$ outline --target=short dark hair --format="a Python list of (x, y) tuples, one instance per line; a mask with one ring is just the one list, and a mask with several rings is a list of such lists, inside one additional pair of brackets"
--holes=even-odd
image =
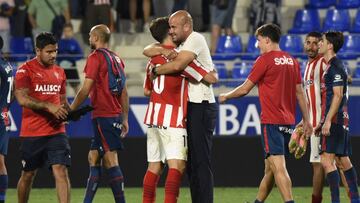
[(336, 54), (339, 50), (340, 50), (344, 43), (344, 36), (342, 32), (336, 31), (328, 31), (323, 34), (328, 42), (332, 44), (333, 45), (333, 49)]
[(150, 26), (150, 30), (152, 37), (156, 40), (161, 43), (165, 40), (168, 35), (169, 29), (170, 27), (168, 21), (169, 21), (169, 17), (160, 17), (151, 21)]
[(53, 33), (47, 32), (42, 32), (36, 36), (36, 42), (35, 44), (36, 48), (42, 49), (46, 47), (48, 45), (53, 45), (57, 44), (57, 40)]
[(310, 37), (314, 37), (318, 39), (320, 41), (322, 38), (322, 34), (321, 33), (316, 31), (311, 31), (313, 32), (309, 32), (306, 36), (306, 38)]
[(279, 27), (275, 24), (271, 23), (269, 23), (261, 26), (256, 30), (255, 35), (256, 36), (269, 37), (272, 42), (279, 43), (281, 35), (281, 31)]

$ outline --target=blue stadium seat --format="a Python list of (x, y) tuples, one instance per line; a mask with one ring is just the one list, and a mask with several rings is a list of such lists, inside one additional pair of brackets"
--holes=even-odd
[(360, 79), (360, 66), (359, 66), (354, 70), (353, 77), (354, 78)]
[(344, 43), (342, 48), (338, 51), (337, 55), (342, 59), (355, 59), (360, 56), (360, 35), (353, 35), (349, 34), (351, 35), (346, 35), (344, 38)]
[(304, 77), (305, 71), (307, 63), (307, 60), (303, 60), (299, 61), (301, 76), (303, 79)]
[(318, 11), (315, 9), (301, 9), (297, 11), (294, 19), (292, 28), (288, 31), (288, 33), (293, 34), (305, 34), (312, 31), (319, 31), (320, 29), (320, 19)]
[(252, 63), (246, 62), (236, 62), (232, 70), (232, 76), (233, 80), (228, 83), (227, 86), (234, 87), (236, 87), (242, 83), (248, 76), (250, 72), (252, 67)]
[(350, 19), (350, 15), (348, 9), (329, 9), (326, 14), (326, 16), (324, 20), (323, 29), (323, 31), (333, 30), (340, 31), (349, 31), (350, 29), (350, 24), (351, 20)]
[(12, 37), (10, 41), (10, 61), (25, 61), (34, 54), (34, 48), (32, 40), (30, 37)]
[(234, 35), (230, 36), (226, 35), (223, 35), (219, 37), (219, 38), (216, 51), (215, 50), (215, 55), (212, 56), (213, 60), (232, 60), (236, 58), (242, 51), (242, 44), (241, 39), (239, 35)]
[(280, 46), (281, 50), (285, 51), (289, 53), (293, 56), (296, 57), (300, 57), (304, 56), (303, 49), (303, 44), (301, 36), (297, 35), (282, 35), (280, 39)]
[(360, 7), (360, 0), (338, 0), (337, 5), (336, 3), (336, 8), (343, 9), (343, 8), (347, 9), (352, 8), (356, 8)]
[(260, 51), (256, 45), (257, 41), (256, 37), (254, 35), (250, 35), (249, 38), (247, 45), (246, 52), (241, 57), (242, 60), (254, 60), (260, 55)]
[(308, 8), (328, 8), (335, 5), (336, 4), (336, 0), (309, 0), (309, 3), (305, 6)]
[(360, 9), (358, 9), (356, 14), (352, 28), (350, 31), (353, 33), (360, 33)]
[(213, 87), (217, 87), (222, 83), (224, 82), (221, 80), (228, 79), (226, 66), (225, 64), (220, 62), (215, 62), (217, 63), (214, 63), (216, 71), (217, 71), (218, 75), (220, 81), (219, 82), (214, 84)]

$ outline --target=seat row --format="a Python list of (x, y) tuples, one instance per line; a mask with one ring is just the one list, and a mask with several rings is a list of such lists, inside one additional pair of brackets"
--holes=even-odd
[(309, 0), (308, 4), (305, 6), (308, 8), (328, 8), (334, 6), (337, 8), (356, 8), (360, 7), (360, 0)]
[(296, 11), (295, 17), (293, 21), (293, 27), (287, 32), (293, 34), (303, 34), (307, 33), (311, 31), (325, 31), (332, 30), (343, 31), (347, 31), (353, 33), (360, 33), (360, 9), (358, 9), (353, 23), (351, 24), (351, 19), (350, 14), (348, 9), (331, 9), (327, 10), (326, 15), (323, 22), (323, 26), (321, 28), (320, 18), (318, 10), (314, 9), (301, 9)]
[[(227, 35), (223, 35), (219, 38), (217, 48), (213, 56), (213, 60), (233, 60), (237, 58), (244, 60), (252, 60), (256, 59), (260, 55), (259, 50), (257, 47), (257, 40), (254, 36), (250, 36), (244, 53), (243, 48), (241, 37), (238, 35), (229, 36)], [(280, 48), (283, 50), (288, 52), (295, 57), (305, 59), (306, 55), (303, 50), (303, 41), (301, 35), (287, 34), (289, 35), (283, 35), (280, 40)], [(343, 47), (338, 51), (338, 56), (343, 59), (355, 59), (360, 56), (360, 34), (350, 34), (345, 36), (344, 43)]]

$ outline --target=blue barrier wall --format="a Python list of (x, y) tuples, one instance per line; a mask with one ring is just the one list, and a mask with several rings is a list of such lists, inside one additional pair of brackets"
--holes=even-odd
[[(240, 99), (232, 100), (224, 104), (219, 105), (219, 110), (215, 135), (227, 136), (225, 135), (251, 136), (260, 135), (260, 106), (258, 98), (250, 96)], [(143, 120), (147, 106), (148, 99), (144, 97), (135, 97), (130, 99), (129, 123), (130, 127), (129, 136), (144, 136), (147, 128), (143, 123)], [(67, 134), (71, 137), (88, 137), (93, 135), (93, 132), (89, 113), (79, 121), (71, 123), (67, 125)], [(360, 136), (360, 125), (356, 125), (360, 123), (360, 96), (350, 96), (349, 101), (350, 131), (351, 136)], [(21, 109), (15, 101), (10, 108), (10, 114), (12, 121), (11, 132), (11, 136), (18, 136), (21, 125)], [(299, 120), (300, 116), (298, 113), (297, 120)]]

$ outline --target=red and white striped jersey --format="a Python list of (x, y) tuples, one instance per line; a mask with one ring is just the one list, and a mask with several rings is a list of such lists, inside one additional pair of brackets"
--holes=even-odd
[(321, 118), (321, 78), (325, 70), (326, 70), (327, 64), (325, 60), (322, 56), (318, 55), (315, 59), (310, 62), (308, 62), (305, 69), (304, 80), (304, 87), (307, 100), (310, 117), (310, 121), (312, 122), (313, 127), (317, 127), (315, 126), (320, 122)]
[(192, 62), (181, 74), (159, 75), (153, 80), (151, 80), (149, 71), (150, 67), (158, 66), (167, 62), (168, 60), (164, 56), (160, 56), (153, 57), (149, 62), (146, 69), (146, 75), (144, 83), (144, 88), (151, 90), (150, 101), (144, 119), (144, 123), (148, 125), (153, 125), (165, 127), (182, 128), (186, 128), (185, 120), (187, 111), (188, 91), (188, 81), (185, 77), (194, 79), (197, 81), (201, 81), (202, 79), (209, 71), (196, 61)]

